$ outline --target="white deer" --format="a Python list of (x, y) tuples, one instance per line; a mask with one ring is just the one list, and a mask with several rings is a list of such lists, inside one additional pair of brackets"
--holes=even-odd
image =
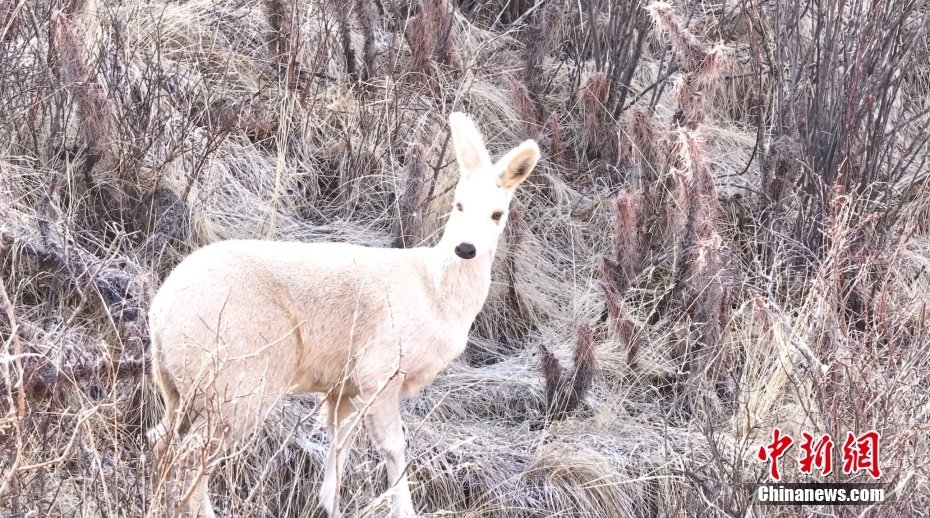
[(493, 164), (474, 122), (464, 113), (452, 113), (449, 121), (460, 172), (454, 205), (437, 246), (406, 249), (382, 249), (343, 244), (231, 240), (209, 245), (191, 254), (167, 278), (151, 305), (152, 373), (166, 407), (162, 422), (149, 433), (158, 467), (165, 460), (171, 440), (183, 434), (183, 443), (199, 445), (196, 453), (181, 454), (186, 503), (192, 515), (215, 516), (207, 492), (211, 468), (219, 454), (248, 437), (282, 395), (311, 392), (324, 394), (323, 408), (331, 436), (319, 501), (330, 517), (339, 516), (339, 489), (347, 447), (353, 442), (359, 422), (363, 422), (372, 442), (385, 455), (395, 517), (415, 517), (406, 473), (405, 445), (398, 399), (429, 383), (465, 350), (468, 332), (489, 293), (492, 262), (516, 187), (530, 174), (541, 156), (536, 142), (527, 140)]

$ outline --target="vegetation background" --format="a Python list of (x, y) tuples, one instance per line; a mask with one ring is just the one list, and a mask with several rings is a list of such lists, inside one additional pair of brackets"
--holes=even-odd
[[(446, 120), (454, 109), (473, 113), (495, 155), (528, 137), (539, 140), (545, 157), (519, 194), (495, 266), (492, 290), (463, 358), (405, 407), (415, 504), (428, 516), (536, 517), (551, 516), (918, 516), (930, 508), (930, 321), (930, 199), (926, 179), (930, 117), (930, 10), (923, 0), (537, 0), (1, 0), (0, 19), (0, 515), (7, 517), (159, 516), (158, 497), (150, 506), (150, 448), (143, 435), (161, 411), (146, 378), (147, 307), (162, 278), (192, 249), (227, 238), (352, 242), (372, 246), (413, 246), (436, 242), (457, 176)], [(281, 404), (256, 440), (223, 463), (212, 489), (216, 506), (226, 516), (287, 517), (314, 516), (326, 440), (309, 396)], [(781, 461), (785, 481), (871, 482), (868, 474), (843, 475), (838, 450), (847, 433), (880, 432), (882, 481), (893, 485), (898, 502), (878, 507), (750, 507), (749, 483), (767, 480), (768, 467), (755, 457), (776, 426), (799, 441)], [(342, 497), (350, 516), (383, 516), (385, 476), (381, 458), (363, 443), (351, 455)], [(795, 464), (803, 432), (831, 434), (836, 444), (833, 474), (802, 476)]]

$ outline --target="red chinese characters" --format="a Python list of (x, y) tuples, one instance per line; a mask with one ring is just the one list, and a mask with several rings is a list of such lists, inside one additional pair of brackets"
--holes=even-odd
[(803, 473), (811, 474), (814, 466), (821, 471), (822, 475), (828, 475), (832, 470), (832, 451), (834, 444), (830, 436), (825, 434), (814, 443), (814, 437), (806, 432), (803, 432), (804, 442), (800, 445), (804, 453), (804, 457), (799, 460), (800, 470)]
[(763, 461), (771, 460), (770, 472), (772, 479), (776, 481), (780, 480), (780, 474), (778, 468), (778, 460), (793, 443), (793, 439), (787, 435), (783, 436), (778, 428), (775, 428), (773, 432), (773, 440), (770, 444), (760, 447), (758, 453), (758, 458)]
[(843, 472), (847, 474), (854, 474), (861, 470), (866, 470), (873, 478), (877, 479), (882, 475), (879, 466), (879, 434), (875, 431), (869, 431), (861, 435), (857, 438), (850, 431), (843, 446)]
[[(879, 434), (875, 431), (868, 431), (857, 437), (850, 431), (842, 447), (842, 467), (845, 474), (855, 474), (863, 470), (877, 480), (882, 474), (879, 465)], [(813, 474), (816, 467), (824, 477), (832, 472), (832, 466), (834, 443), (829, 434), (824, 434), (817, 438), (806, 432), (802, 432), (803, 441), (800, 445), (803, 455), (798, 461), (800, 472), (806, 474)], [(763, 462), (770, 461), (770, 476), (775, 481), (780, 481), (779, 460), (793, 444), (794, 440), (789, 435), (781, 433), (780, 429), (774, 428), (771, 442), (759, 448), (757, 456)]]

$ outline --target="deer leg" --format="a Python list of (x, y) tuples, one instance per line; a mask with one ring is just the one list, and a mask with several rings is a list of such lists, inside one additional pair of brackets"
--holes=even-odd
[(344, 465), (348, 450), (354, 441), (358, 427), (359, 414), (356, 408), (348, 396), (335, 394), (329, 396), (324, 402), (327, 424), (332, 437), (325, 463), (324, 479), (320, 492), (320, 504), (326, 511), (329, 518), (339, 518), (339, 489), (344, 471)]
[(191, 517), (210, 518), (215, 518), (215, 514), (208, 493), (208, 487), (210, 475), (212, 470), (206, 467), (192, 468), (194, 483), (191, 488), (191, 493), (188, 505)]
[(215, 518), (215, 513), (208, 493), (209, 481), (219, 457), (228, 445), (229, 437), (226, 437), (223, 431), (225, 427), (222, 421), (216, 418), (216, 413), (208, 416), (202, 416), (194, 421), (182, 440), (179, 456), (183, 461), (181, 469), (183, 473), (180, 499), (182, 503), (186, 501), (190, 518)]
[(412, 518), (416, 516), (413, 506), (406, 473), (405, 450), (405, 442), (399, 408), (399, 390), (385, 390), (370, 407), (365, 416), (367, 433), (374, 444), (385, 457), (389, 483), (395, 489), (392, 496), (393, 510), (392, 516), (396, 518)]

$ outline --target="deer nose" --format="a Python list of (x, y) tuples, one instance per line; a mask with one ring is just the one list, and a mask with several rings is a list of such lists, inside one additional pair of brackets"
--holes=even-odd
[(470, 259), (475, 257), (476, 253), (476, 248), (472, 244), (464, 242), (455, 247), (455, 252), (457, 256), (463, 259)]

